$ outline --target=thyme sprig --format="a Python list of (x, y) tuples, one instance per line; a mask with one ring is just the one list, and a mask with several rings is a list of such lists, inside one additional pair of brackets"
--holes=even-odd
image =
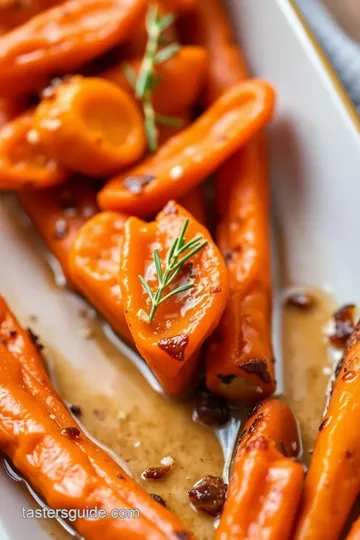
[(154, 250), (153, 255), (158, 284), (156, 292), (152, 291), (148, 283), (142, 275), (138, 276), (151, 301), (151, 310), (149, 315), (141, 308), (137, 314), (140, 319), (149, 324), (153, 321), (157, 308), (164, 302), (173, 296), (182, 292), (192, 289), (195, 285), (192, 283), (187, 283), (172, 290), (163, 296), (165, 289), (177, 278), (186, 262), (203, 248), (209, 242), (201, 236), (197, 236), (186, 243), (185, 235), (189, 224), (189, 219), (185, 219), (180, 235), (174, 239), (166, 256), (165, 267), (163, 270), (158, 250)]
[(125, 63), (123, 67), (125, 75), (135, 90), (135, 95), (137, 99), (142, 100), (143, 106), (145, 129), (149, 148), (151, 152), (155, 152), (158, 146), (158, 133), (157, 124), (175, 127), (181, 127), (184, 122), (180, 119), (161, 115), (155, 112), (152, 102), (152, 96), (153, 92), (160, 81), (155, 72), (155, 66), (167, 60), (176, 55), (180, 48), (180, 44), (174, 42), (160, 49), (162, 42), (161, 34), (175, 21), (175, 16), (171, 14), (160, 16), (158, 6), (150, 4), (145, 22), (148, 38), (144, 56), (138, 76), (129, 64)]

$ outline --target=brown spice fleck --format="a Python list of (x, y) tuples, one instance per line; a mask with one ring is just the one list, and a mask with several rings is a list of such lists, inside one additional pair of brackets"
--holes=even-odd
[(231, 374), (226, 375), (218, 374), (217, 376), (223, 383), (227, 385), (231, 383), (237, 375)]
[(220, 514), (226, 499), (227, 490), (227, 486), (221, 478), (209, 475), (200, 480), (188, 493), (190, 499), (193, 505), (198, 509), (214, 517)]
[(28, 330), (27, 331), (31, 340), (38, 350), (39, 351), (43, 350), (44, 346), (41, 344), (39, 336), (38, 336), (34, 333), (30, 327), (26, 329)]
[(61, 430), (61, 434), (65, 436), (67, 436), (71, 438), (78, 438), (80, 435), (80, 430), (76, 427), (74, 426), (70, 426)]
[(58, 219), (55, 224), (55, 238), (58, 239), (63, 239), (66, 235), (68, 231), (68, 223), (63, 219)]
[(76, 416), (80, 416), (82, 413), (81, 409), (78, 405), (72, 404), (70, 404), (69, 407), (70, 412)]
[(160, 504), (165, 507), (167, 507), (167, 505), (165, 501), (160, 495), (156, 494), (150, 494), (150, 495), (154, 500)]
[(171, 469), (171, 465), (162, 465), (162, 466), (150, 468), (146, 469), (141, 475), (143, 479), (148, 479), (155, 480), (163, 478), (164, 476), (168, 474)]
[(125, 479), (125, 478), (121, 473), (117, 473), (116, 475), (116, 479), (117, 478), (121, 480)]
[(17, 331), (15, 329), (11, 329), (8, 331), (9, 337), (16, 337), (17, 335)]
[(105, 419), (105, 415), (103, 410), (96, 408), (93, 409), (93, 414), (95, 415), (97, 419), (101, 421)]
[(329, 418), (325, 418), (322, 422), (319, 427), (319, 431), (321, 431), (325, 428), (330, 424), (330, 420)]
[(158, 347), (165, 352), (171, 357), (179, 361), (184, 361), (184, 353), (189, 341), (189, 335), (185, 333), (180, 335), (168, 338), (161, 339), (158, 343)]
[(190, 540), (190, 534), (184, 531), (178, 531), (174, 533), (176, 537), (177, 540)]
[(146, 174), (142, 176), (130, 176), (125, 178), (123, 182), (124, 187), (129, 191), (134, 194), (141, 194), (143, 190), (150, 182), (154, 180), (155, 177), (152, 175)]
[(355, 304), (350, 304), (344, 306), (339, 309), (333, 314), (333, 318), (335, 323), (335, 330), (333, 334), (329, 336), (330, 342), (336, 347), (341, 348), (345, 348), (346, 344), (354, 329)]
[(239, 367), (248, 373), (256, 374), (263, 382), (268, 383), (272, 382), (272, 378), (267, 368), (267, 362), (262, 359), (249, 359)]
[(212, 393), (209, 389), (203, 388), (198, 393), (196, 397), (195, 410), (200, 421), (209, 426), (214, 427), (218, 427), (224, 425), (229, 420), (230, 414), (227, 402), (225, 399)]
[(290, 294), (286, 299), (285, 303), (286, 307), (291, 308), (295, 308), (302, 311), (309, 311), (314, 308), (316, 301), (314, 297), (310, 294), (306, 292), (297, 292), (299, 293)]

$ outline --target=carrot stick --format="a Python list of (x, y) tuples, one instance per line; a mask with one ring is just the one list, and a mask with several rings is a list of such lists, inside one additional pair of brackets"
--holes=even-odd
[(31, 219), (35, 226), (58, 261), (66, 278), (73, 287), (73, 284), (68, 268), (68, 254), (77, 232), (88, 219), (97, 212), (96, 195), (97, 191), (95, 185), (79, 178), (73, 178), (69, 183), (50, 189), (38, 191), (31, 191), (25, 190), (18, 193), (18, 200)]
[(360, 540), (360, 519), (358, 518), (354, 523), (347, 537), (346, 536), (346, 540)]
[(287, 405), (277, 400), (268, 400), (257, 406), (255, 413), (251, 415), (242, 432), (232, 468), (228, 494), (218, 528), (215, 535), (215, 540), (285, 540), (289, 539), (301, 492), (304, 474), (301, 464), (292, 460), (298, 455), (300, 448), (296, 421)]
[(43, 496), (48, 504), (56, 508), (104, 508), (109, 514), (112, 508), (135, 508), (140, 510), (140, 519), (76, 519), (75, 528), (89, 540), (100, 538), (126, 540), (130, 538), (144, 540), (151, 537), (155, 540), (164, 540), (170, 538), (194, 538), (182, 526), (176, 517), (150, 497), (108, 455), (87, 438), (70, 415), (49, 383), (40, 384), (44, 378), (42, 361), (26, 342), (28, 338), (2, 300), (0, 308), (1, 334), (11, 341), (0, 342), (0, 447), (10, 458), (16, 467)]
[[(187, 388), (193, 379), (198, 365), (198, 352), (205, 339), (215, 328), (224, 309), (227, 298), (227, 288), (226, 269), (223, 261), (207, 230), (175, 202), (169, 202), (153, 223), (148, 224), (134, 217), (129, 218), (125, 224), (123, 252), (120, 264), (120, 276), (119, 280), (125, 308), (125, 316), (137, 348), (142, 356), (154, 372), (166, 391), (171, 395), (177, 395)], [(171, 282), (171, 289), (165, 289), (163, 297), (179, 286), (192, 285), (191, 289), (167, 298), (161, 303), (152, 319), (146, 319), (145, 315), (152, 312), (148, 290), (154, 294), (159, 285), (157, 265), (152, 263), (154, 246), (158, 249), (158, 254), (164, 275), (169, 250), (185, 225), (186, 220), (189, 220), (186, 232), (186, 242), (199, 237), (207, 242), (201, 251), (196, 252)], [(147, 283), (147, 291), (138, 277), (143, 276)]]
[[(99, 206), (104, 209), (115, 209), (138, 216), (151, 215), (172, 197), (178, 198), (200, 183), (256, 133), (271, 117), (274, 105), (274, 92), (268, 84), (259, 80), (239, 84), (230, 90), (196, 121), (190, 126), (164, 144), (156, 154), (124, 175), (113, 178), (99, 193)], [(131, 193), (131, 179), (135, 177), (144, 179), (144, 186), (141, 193)]]
[(97, 77), (88, 77), (74, 76), (57, 85), (49, 97), (45, 97), (35, 109), (33, 129), (46, 153), (67, 168), (94, 177), (104, 176), (121, 170), (135, 163), (145, 151), (146, 143), (143, 119), (135, 101), (130, 95), (111, 82)]
[(85, 63), (95, 58), (107, 50), (125, 40), (130, 34), (134, 26), (146, 7), (146, 0), (69, 0), (62, 4), (37, 15), (21, 26), (0, 37), (0, 95), (9, 96), (24, 94), (38, 87), (40, 81), (56, 73), (61, 74), (75, 71)]
[(16, 0), (1, 0), (0, 5), (0, 32), (7, 32), (20, 25), (23, 24), (34, 16), (41, 12), (54, 6), (55, 5), (60, 3), (60, 0), (29, 0), (20, 3)]
[[(273, 358), (271, 343), (271, 271), (268, 214), (268, 185), (266, 145), (263, 137), (257, 137), (220, 168), (216, 185), (216, 213), (221, 218), (216, 230), (216, 240), (228, 264), (230, 287), (230, 298), (218, 331), (208, 346), (206, 374), (207, 385), (215, 392), (240, 403), (256, 401), (272, 394), (275, 388)], [(185, 42), (205, 47), (209, 53), (208, 81), (203, 96), (203, 104), (208, 107), (221, 95), (240, 82), (249, 78), (249, 70), (239, 48), (223, 7), (219, 0), (209, 0), (205, 3), (199, 1), (195, 15), (182, 17), (180, 31)]]
[(9, 190), (16, 190), (28, 188), (34, 188), (41, 189), (53, 185), (61, 183), (68, 177), (67, 172), (59, 166), (57, 162), (46, 156), (41, 148), (37, 145), (37, 141), (32, 141), (30, 137), (33, 121), (33, 111), (27, 111), (4, 125), (0, 130), (0, 189)]
[(360, 492), (360, 438), (357, 424), (360, 411), (360, 389), (359, 370), (360, 348), (360, 323), (358, 323), (349, 341), (343, 358), (342, 367), (335, 381), (329, 406), (319, 432), (305, 483), (300, 514), (295, 535), (296, 540), (334, 540), (338, 539), (353, 505)]
[[(159, 82), (152, 95), (152, 103), (156, 112), (165, 115), (173, 116), (180, 111), (188, 110), (195, 104), (206, 79), (208, 62), (208, 56), (205, 48), (189, 46), (190, 47), (182, 47), (176, 55), (165, 61), (157, 65), (155, 72)], [(132, 95), (134, 95), (134, 90), (125, 75), (123, 64), (116, 65), (101, 73), (100, 76), (110, 80)], [(130, 68), (138, 75), (143, 58), (139, 57), (127, 62)]]

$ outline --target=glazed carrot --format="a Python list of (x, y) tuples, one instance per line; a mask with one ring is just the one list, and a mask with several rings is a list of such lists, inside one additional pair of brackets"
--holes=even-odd
[(118, 281), (118, 272), (120, 263), (123, 241), (123, 229), (127, 217), (119, 213), (111, 212), (104, 212), (98, 214), (88, 221), (78, 232), (68, 253), (68, 262), (71, 281), (84, 295), (103, 315), (117, 333), (127, 341), (132, 342), (132, 337), (125, 319), (123, 299)]
[(354, 503), (360, 492), (360, 441), (358, 425), (358, 420), (360, 408), (360, 374), (359, 368), (360, 350), (360, 323), (358, 323), (349, 341), (344, 356), (341, 369), (334, 384), (332, 395), (325, 417), (320, 427), (308, 473), (306, 478), (302, 501), (302, 505), (295, 535), (296, 540), (334, 540), (338, 539)]
[[(120, 265), (120, 274), (119, 281), (124, 301), (125, 316), (137, 348), (142, 356), (154, 372), (166, 391), (171, 395), (177, 395), (187, 388), (193, 379), (198, 363), (198, 353), (200, 346), (217, 325), (227, 300), (227, 282), (225, 265), (206, 228), (202, 226), (186, 211), (175, 202), (169, 202), (153, 223), (148, 224), (134, 217), (128, 219), (124, 228), (124, 245)], [(153, 294), (159, 287), (157, 264), (152, 263), (154, 249), (157, 248), (163, 276), (174, 275), (165, 273), (165, 266), (169, 267), (169, 250), (178, 236), (182, 237), (182, 229), (188, 225), (185, 235), (187, 243), (196, 237), (198, 241), (193, 243), (203, 245), (172, 279), (170, 288), (165, 288), (160, 298), (164, 298), (171, 291), (172, 296), (167, 298), (156, 308), (149, 301), (148, 294), (138, 277), (142, 275)], [(193, 287), (175, 295), (174, 291), (180, 286)], [(184, 256), (188, 255), (189, 251), (184, 251)]]
[[(113, 178), (99, 193), (99, 206), (104, 209), (116, 209), (139, 216), (151, 215), (172, 197), (178, 198), (201, 182), (238, 149), (271, 118), (274, 106), (274, 92), (268, 84), (259, 79), (236, 86), (226, 93), (192, 125), (163, 145), (156, 154), (124, 175)], [(135, 177), (145, 179), (143, 190), (135, 194), (131, 192), (131, 180)]]
[(73, 285), (68, 270), (68, 253), (77, 232), (86, 221), (98, 211), (96, 201), (97, 190), (93, 184), (79, 178), (73, 178), (69, 183), (45, 190), (37, 191), (26, 190), (19, 192), (18, 199), (39, 232), (58, 261), (67, 280)]
[(21, 100), (13, 100), (4, 98), (0, 98), (0, 129), (7, 123), (14, 119), (15, 117), (20, 115), (24, 110), (24, 105)]
[(203, 94), (203, 102), (206, 107), (210, 106), (222, 93), (243, 80), (249, 78), (249, 72), (245, 59), (241, 53), (224, 8), (220, 0), (207, 0), (206, 2), (198, 1), (195, 10), (184, 16), (180, 22), (182, 42), (207, 48), (210, 60), (208, 72), (208, 83)]
[(289, 408), (282, 402), (275, 400), (268, 400), (257, 406), (255, 412), (251, 415), (242, 432), (232, 468), (227, 500), (215, 536), (215, 540), (289, 540), (300, 497), (304, 475), (303, 467), (292, 459), (299, 455), (300, 446), (296, 421)]
[(146, 0), (69, 0), (63, 4), (46, 11), (34, 17), (23, 25), (0, 37), (0, 94), (12, 96), (16, 94), (24, 94), (38, 86), (39, 79), (51, 76), (55, 73), (59, 74), (72, 72), (87, 62), (93, 59), (119, 43), (129, 36), (133, 26), (142, 14), (146, 6)]
[(60, 0), (28, 0), (25, 2), (20, 2), (17, 0), (0, 0), (0, 31), (6, 32), (24, 23), (39, 13), (54, 6), (55, 5), (60, 3)]
[(0, 189), (11, 190), (17, 190), (27, 188), (35, 188), (39, 189), (64, 182), (68, 174), (54, 160), (49, 158), (43, 153), (42, 149), (29, 138), (33, 121), (33, 111), (28, 111), (17, 117), (1, 128), (0, 133)]
[(346, 540), (360, 540), (360, 519), (358, 518), (354, 523), (350, 531), (350, 532), (346, 538)]
[(75, 76), (56, 86), (48, 97), (44, 97), (35, 111), (33, 129), (47, 154), (69, 169), (91, 176), (104, 176), (135, 163), (145, 151), (146, 144), (144, 122), (134, 99), (127, 93), (111, 82), (96, 77), (86, 78)]
[(208, 345), (206, 359), (206, 384), (212, 391), (234, 401), (249, 403), (258, 401), (271, 395), (275, 391), (274, 366), (271, 338), (271, 307), (272, 303), (270, 247), (268, 216), (267, 162), (264, 141), (258, 137), (223, 165), (219, 172), (216, 187), (216, 197), (218, 213), (220, 217), (216, 233), (216, 239), (227, 264), (230, 287), (230, 298), (218, 330)]
[[(110, 457), (85, 436), (65, 408), (54, 390), (46, 384), (42, 386), (37, 379), (36, 369), (40, 366), (39, 374), (43, 364), (38, 360), (37, 368), (31, 359), (32, 373), (26, 372), (29, 359), (29, 349), (23, 346), (27, 337), (9, 310), (6, 319), (12, 336), (5, 336), (10, 342), (0, 343), (0, 412), (0, 447), (10, 457), (17, 468), (44, 497), (47, 503), (57, 508), (104, 508), (109, 514), (112, 508), (137, 508), (141, 512), (138, 519), (110, 519), (97, 520), (77, 519), (74, 527), (89, 540), (98, 538), (126, 540), (130, 537), (140, 540), (151, 538), (162, 540), (170, 538), (177, 539), (182, 533), (184, 538), (193, 538), (183, 527), (177, 518), (147, 495)], [(32, 381), (30, 388), (24, 380)], [(15, 326), (9, 327), (12, 318)], [(25, 371), (28, 379), (22, 379)]]
[[(196, 102), (205, 81), (207, 72), (208, 57), (205, 49), (201, 47), (182, 47), (176, 55), (156, 66), (156, 76), (159, 79), (159, 83), (156, 87), (152, 95), (152, 101), (155, 111), (161, 114), (174, 116), (178, 111), (190, 109)], [(125, 76), (123, 64), (112, 67), (101, 74), (101, 76), (110, 80), (125, 90), (133, 95), (135, 91)], [(137, 76), (138, 75), (143, 58), (141, 57), (128, 61), (128, 64)]]

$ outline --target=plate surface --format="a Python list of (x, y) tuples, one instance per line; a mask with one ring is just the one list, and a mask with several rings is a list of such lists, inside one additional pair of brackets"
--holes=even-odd
[[(275, 85), (279, 95), (277, 113), (271, 128), (272, 168), (272, 181), (274, 197), (274, 238), (280, 242), (289, 281), (295, 284), (306, 284), (321, 288), (330, 287), (339, 302), (360, 302), (360, 250), (355, 248), (356, 233), (360, 228), (360, 213), (358, 209), (360, 198), (360, 127), (354, 113), (291, 2), (284, 0), (233, 0), (228, 2), (243, 47), (255, 74), (268, 79)], [(37, 331), (53, 349), (59, 351), (76, 369), (85, 374), (90, 384), (98, 385), (99, 378), (110, 379), (115, 376), (116, 367), (104, 361), (101, 349), (94, 343), (80, 338), (81, 322), (78, 314), (82, 304), (78, 298), (52, 286), (41, 261), (21, 229), (13, 218), (13, 205), (4, 199), (0, 199), (0, 291), (9, 301), (24, 324), (28, 324), (30, 313), (38, 315)], [(48, 537), (36, 521), (22, 519), (21, 507), (28, 503), (15, 484), (1, 470), (0, 475), (0, 540), (43, 539)], [(94, 373), (87, 370), (89, 359), (98, 366)]]

